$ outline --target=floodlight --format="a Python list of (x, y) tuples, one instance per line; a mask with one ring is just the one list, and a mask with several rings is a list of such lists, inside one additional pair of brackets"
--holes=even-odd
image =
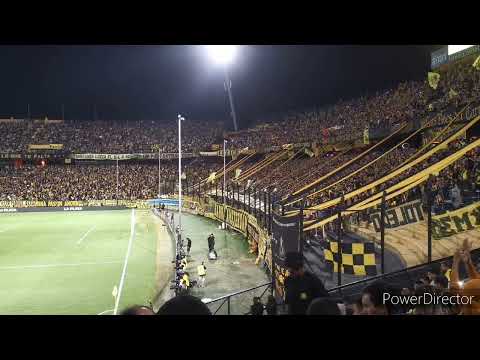
[(216, 63), (222, 65), (227, 65), (233, 62), (237, 49), (237, 45), (207, 45), (206, 47), (210, 57)]

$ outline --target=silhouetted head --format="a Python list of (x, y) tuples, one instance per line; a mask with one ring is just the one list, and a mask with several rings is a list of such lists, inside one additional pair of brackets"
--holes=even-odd
[(180, 295), (173, 298), (168, 301), (158, 310), (157, 315), (212, 315), (208, 307), (199, 299), (193, 296), (189, 295)]

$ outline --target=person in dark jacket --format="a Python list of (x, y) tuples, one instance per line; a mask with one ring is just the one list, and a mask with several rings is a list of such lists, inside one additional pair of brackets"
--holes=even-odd
[(261, 303), (260, 298), (261, 297), (254, 297), (253, 300), (253, 305), (250, 307), (250, 311), (251, 315), (263, 315), (264, 309), (264, 305)]
[(209, 235), (208, 240), (209, 253), (213, 251), (214, 251), (215, 243), (215, 238), (213, 234), (213, 233)]
[(286, 266), (289, 272), (289, 276), (285, 279), (285, 302), (288, 307), (288, 313), (291, 315), (305, 315), (309, 306), (314, 299), (329, 296), (321, 280), (309, 272), (305, 271), (303, 264), (303, 254), (296, 252), (289, 252), (286, 256), (285, 266)]
[(192, 243), (191, 239), (187, 237), (187, 254), (191, 253), (190, 252), (191, 247)]
[(269, 294), (265, 308), (268, 316), (269, 315), (277, 315), (277, 304), (275, 299), (274, 296), (270, 295)]

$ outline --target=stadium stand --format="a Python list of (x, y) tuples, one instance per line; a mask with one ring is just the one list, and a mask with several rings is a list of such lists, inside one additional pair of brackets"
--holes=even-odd
[[(229, 200), (247, 189), (260, 198), (260, 190), (274, 193), (288, 215), (304, 213), (303, 229), (307, 238), (313, 238), (318, 228), (335, 233), (338, 227), (334, 219), (340, 211), (353, 211), (345, 217), (344, 230), (369, 241), (380, 243), (379, 233), (374, 227), (371, 216), (380, 210), (383, 194), (387, 210), (419, 200), (423, 211), (431, 211), (435, 222), (443, 215), (475, 206), (480, 202), (480, 139), (470, 134), (480, 120), (480, 72), (472, 66), (472, 58), (466, 58), (439, 71), (441, 80), (436, 91), (430, 87), (427, 80), (404, 82), (393, 88), (375, 94), (337, 103), (326, 108), (292, 113), (268, 122), (256, 122), (256, 127), (235, 133), (224, 134), (221, 124), (185, 122), (183, 151), (197, 155), (211, 150), (225, 134), (236, 154), (230, 157), (225, 173)], [(57, 161), (40, 165), (34, 161), (4, 160), (0, 165), (0, 200), (27, 200), (152, 199), (158, 195), (158, 163), (154, 160), (136, 160), (122, 161), (119, 166), (119, 189), (117, 194), (116, 164), (112, 161), (78, 161), (68, 164)], [(174, 153), (177, 149), (176, 124), (165, 125), (144, 121), (124, 123), (100, 121), (42, 122), (20, 120), (0, 122), (3, 140), (0, 144), (0, 154), (28, 154), (30, 144), (62, 144), (62, 160), (71, 154), (97, 154)], [(429, 261), (426, 237), (428, 224), (426, 218), (411, 224), (405, 224), (385, 232), (385, 246), (400, 257), (408, 268), (419, 266)], [(223, 183), (223, 155), (220, 151), (209, 157), (198, 156), (184, 161), (187, 191), (220, 197), (219, 190)], [(470, 255), (477, 260), (475, 249), (480, 248), (479, 220), (464, 232), (438, 238), (432, 245), (431, 260), (443, 259), (472, 266)], [(364, 289), (364, 282), (354, 285), (363, 289), (353, 295), (363, 295), (364, 314), (385, 313), (426, 313), (426, 309), (380, 309), (374, 295), (386, 290), (380, 286)], [(161, 172), (165, 193), (174, 193), (178, 176), (175, 160), (162, 161)], [(448, 291), (432, 277), (421, 288), (413, 289), (422, 276), (414, 276), (405, 287), (411, 293), (418, 291), (438, 293)], [(442, 313), (476, 313), (478, 308), (442, 309)], [(480, 290), (475, 282), (476, 272), (470, 271), (468, 275), (475, 291)], [(447, 289), (452, 293), (462, 293), (462, 287), (454, 286)], [(246, 207), (238, 200), (229, 204)], [(467, 224), (466, 215), (462, 213), (463, 224)], [(458, 275), (458, 269), (454, 269), (454, 277)], [(479, 209), (471, 208), (476, 215)], [(304, 199), (304, 208), (299, 208)]]

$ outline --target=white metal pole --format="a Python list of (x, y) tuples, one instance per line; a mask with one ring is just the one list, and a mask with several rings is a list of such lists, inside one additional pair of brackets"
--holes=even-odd
[(181, 156), (181, 121), (185, 119), (180, 115), (178, 115), (178, 149), (179, 157), (178, 155), (179, 163), (178, 161), (179, 173), (179, 190), (178, 188), (179, 196), (179, 220), (178, 224), (179, 228), (179, 236), (181, 240), (182, 222), (181, 224), (182, 206), (182, 181), (181, 177), (182, 177)]
[(158, 153), (158, 196), (160, 199), (161, 193), (161, 157), (160, 148), (159, 146)]
[(116, 194), (117, 204), (118, 206), (119, 189), (119, 163), (117, 158), (116, 165), (116, 184), (117, 182), (116, 190)]

